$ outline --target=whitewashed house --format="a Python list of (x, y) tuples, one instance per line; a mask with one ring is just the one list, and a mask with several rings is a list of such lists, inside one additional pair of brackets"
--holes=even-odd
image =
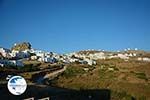
[(54, 63), (56, 63), (58, 61), (53, 57), (49, 58), (45, 58), (45, 62)]
[(22, 58), (29, 58), (30, 56), (30, 54), (28, 50), (23, 51), (13, 50), (12, 50), (11, 54), (10, 52), (11, 57)]
[(107, 57), (109, 59), (115, 58), (118, 58), (118, 56), (116, 55), (112, 55)]
[(56, 63), (57, 61), (58, 60), (53, 57), (40, 57), (38, 60), (38, 61), (43, 62), (52, 63)]
[(138, 55), (135, 53), (133, 53), (134, 58), (136, 56)]
[(126, 56), (128, 56), (128, 53), (123, 54)]
[(127, 56), (132, 57), (133, 57), (133, 54), (131, 53)]
[(40, 62), (45, 62), (44, 57), (41, 57), (37, 60)]
[(129, 59), (129, 57), (123, 54), (118, 54), (117, 56), (122, 59)]
[(31, 60), (37, 60), (39, 58), (36, 56), (31, 56), (31, 58), (30, 56)]
[(10, 52), (12, 52), (8, 49), (4, 48), (0, 48), (0, 52), (2, 56), (6, 58), (10, 57)]
[(89, 54), (89, 56), (87, 56), (91, 59), (97, 60), (98, 59), (106, 59), (105, 53), (101, 52), (99, 53)]
[(10, 52), (11, 57), (17, 57), (17, 55), (19, 52), (20, 51), (12, 50), (11, 54)]
[(40, 57), (44, 57), (45, 55), (45, 53), (39, 50), (36, 50), (35, 52), (36, 56)]
[(144, 59), (140, 57), (137, 58), (138, 61), (142, 61)]
[(144, 57), (142, 57), (144, 58), (140, 57), (136, 60), (141, 61), (143, 61), (150, 62), (150, 58)]
[(0, 64), (4, 66), (17, 66), (21, 67), (25, 65), (21, 62), (23, 61), (17, 60), (10, 60), (4, 59), (0, 59)]
[(25, 50), (21, 52), (23, 53), (25, 57), (29, 57), (30, 55), (30, 51), (29, 50)]
[(15, 60), (14, 63), (15, 66), (23, 67), (24, 65), (22, 61), (20, 60)]
[(73, 63), (74, 62), (79, 61), (79, 59), (73, 58), (69, 58), (69, 62)]
[(144, 57), (143, 60), (144, 61), (150, 62), (150, 58)]
[(92, 65), (90, 66), (95, 65), (96, 65), (96, 61), (88, 59), (84, 59), (84, 61), (86, 61), (88, 65)]

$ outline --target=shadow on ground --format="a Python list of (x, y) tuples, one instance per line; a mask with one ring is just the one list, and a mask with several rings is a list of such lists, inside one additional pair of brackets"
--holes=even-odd
[(3, 100), (21, 100), (29, 98), (34, 97), (34, 100), (36, 100), (46, 97), (50, 97), (50, 100), (110, 100), (110, 90), (106, 89), (102, 89), (86, 90), (79, 90), (81, 91), (67, 89), (63, 88), (54, 87), (44, 86), (31, 85), (27, 87), (27, 89), (24, 94), (17, 96), (12, 95), (8, 90), (7, 88), (7, 84), (3, 84), (3, 86), (1, 83), (0, 88), (0, 99)]

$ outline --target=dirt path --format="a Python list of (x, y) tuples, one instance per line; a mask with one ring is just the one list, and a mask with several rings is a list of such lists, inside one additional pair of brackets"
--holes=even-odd
[(49, 73), (47, 70), (47, 74), (39, 76), (36, 80), (36, 83), (41, 84), (43, 84), (45, 79), (46, 80), (49, 79), (47, 80), (53, 79), (62, 73), (66, 70), (66, 66), (63, 67), (63, 68), (56, 70), (52, 72), (50, 71)]
[(63, 69), (58, 70), (51, 73), (45, 75), (44, 78), (45, 79), (50, 78), (48, 79), (56, 77), (66, 70), (66, 66), (64, 66)]
[(33, 74), (37, 74), (43, 72), (49, 72), (53, 71), (57, 70), (55, 71), (60, 70), (64, 68), (48, 68), (50, 69), (46, 69), (37, 71), (27, 72), (23, 72), (26, 73)]

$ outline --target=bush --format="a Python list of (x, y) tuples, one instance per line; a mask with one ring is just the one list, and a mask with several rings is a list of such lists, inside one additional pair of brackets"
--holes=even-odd
[(32, 71), (36, 71), (40, 69), (36, 66), (32, 64), (28, 64), (23, 67), (20, 67), (19, 70), (22, 71), (29, 72)]
[(139, 72), (141, 73), (135, 73), (137, 77), (138, 78), (146, 80), (148, 80), (148, 78), (147, 78), (145, 73)]
[(114, 91), (112, 91), (112, 97), (116, 99), (117, 100), (135, 100), (135, 98), (131, 95), (127, 94), (127, 92), (125, 91), (118, 92)]
[(63, 74), (65, 77), (69, 77), (78, 75), (79, 74), (83, 74), (85, 72), (82, 68), (76, 67), (67, 67), (67, 68)]
[(146, 97), (144, 96), (142, 96), (138, 99), (141, 100), (146, 100)]

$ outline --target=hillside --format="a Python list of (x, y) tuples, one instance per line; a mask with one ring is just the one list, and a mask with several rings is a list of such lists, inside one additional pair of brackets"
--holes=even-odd
[(31, 49), (31, 44), (28, 42), (21, 42), (23, 43), (18, 43), (14, 45), (11, 49), (12, 50), (24, 51), (25, 50)]
[(51, 85), (55, 86), (60, 87), (66, 88), (79, 90), (93, 89), (107, 89), (111, 90), (112, 94), (111, 95), (111, 100), (150, 100), (150, 66), (149, 68), (150, 64), (149, 62), (140, 62), (133, 60), (127, 61), (129, 62), (119, 59), (111, 59), (107, 60), (97, 60), (98, 64), (94, 66), (89, 66), (74, 64), (68, 65), (68, 67), (66, 71), (60, 76), (56, 79), (51, 82)]

